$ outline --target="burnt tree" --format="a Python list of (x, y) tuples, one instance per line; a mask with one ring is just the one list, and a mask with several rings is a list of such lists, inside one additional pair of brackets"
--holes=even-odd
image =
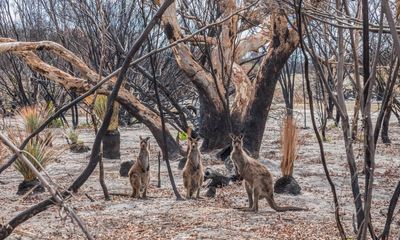
[[(229, 141), (228, 133), (232, 131), (244, 131), (244, 146), (253, 156), (258, 157), (259, 152), (268, 115), (276, 85), (279, 79), (281, 70), (298, 45), (299, 39), (297, 32), (289, 26), (285, 12), (281, 9), (273, 9), (269, 20), (263, 21), (265, 14), (272, 11), (266, 11), (255, 2), (245, 6), (238, 6), (236, 1), (232, 0), (217, 1), (218, 20), (214, 23), (219, 26), (212, 36), (206, 36), (193, 39), (196, 43), (208, 45), (210, 48), (209, 61), (197, 61), (195, 56), (187, 42), (178, 44), (172, 48), (178, 65), (193, 83), (199, 93), (201, 108), (200, 136), (204, 138), (202, 149), (206, 151), (226, 146)], [(162, 18), (165, 33), (170, 42), (174, 42), (185, 37), (177, 17), (177, 6), (172, 4)], [(255, 53), (265, 46), (268, 46), (255, 74), (255, 78), (251, 80), (248, 74), (255, 68), (245, 64), (241, 65), (246, 54), (251, 52)], [(246, 37), (239, 36), (239, 34), (254, 27), (259, 27), (263, 29)], [(234, 87), (234, 100), (229, 104), (229, 88), (231, 83)], [(239, 19), (239, 13), (247, 20)], [(253, 24), (244, 24), (249, 22)]]

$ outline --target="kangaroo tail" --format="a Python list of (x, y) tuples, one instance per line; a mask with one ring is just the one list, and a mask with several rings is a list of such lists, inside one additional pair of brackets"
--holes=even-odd
[(306, 211), (309, 209), (297, 207), (291, 206), (278, 206), (275, 202), (273, 196), (271, 196), (266, 198), (271, 208), (277, 211), (277, 212), (292, 211)]

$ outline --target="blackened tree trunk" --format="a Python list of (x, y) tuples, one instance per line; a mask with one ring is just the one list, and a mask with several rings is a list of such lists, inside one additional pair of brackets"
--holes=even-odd
[(121, 140), (120, 137), (120, 133), (118, 129), (111, 131), (108, 130), (105, 134), (102, 140), (103, 145), (102, 143), (103, 156), (104, 158), (113, 159), (119, 159), (120, 157), (120, 144)]
[[(79, 121), (79, 117), (78, 119), (79, 113), (78, 108), (78, 104), (75, 104), (71, 109), (72, 123), (73, 129), (75, 129), (78, 127)], [(74, 92), (72, 92), (71, 95), (72, 100), (76, 99), (77, 98), (77, 94)]]
[(334, 109), (334, 104), (331, 96), (328, 96), (328, 100), (327, 113), (327, 119), (334, 119), (333, 115)]
[(297, 32), (289, 30), (284, 24), (288, 24), (282, 13), (277, 15), (273, 25), (274, 32), (268, 52), (267, 56), (263, 59), (255, 84), (255, 91), (254, 96), (250, 102), (244, 124), (244, 146), (254, 157), (258, 157), (268, 115), (272, 102), (274, 93), (279, 76), (282, 69), (290, 56), (298, 46), (299, 40)]
[(211, 101), (202, 95), (199, 96), (200, 102), (200, 115), (199, 130), (199, 134), (203, 139), (201, 150), (206, 151), (219, 148), (226, 146), (229, 141), (229, 133), (230, 131), (227, 119), (226, 113), (215, 108), (215, 106)]
[(392, 110), (392, 103), (391, 100), (385, 111), (384, 118), (382, 123), (381, 138), (382, 142), (386, 144), (390, 144), (391, 142), (391, 141), (388, 134), (389, 127), (389, 123)]

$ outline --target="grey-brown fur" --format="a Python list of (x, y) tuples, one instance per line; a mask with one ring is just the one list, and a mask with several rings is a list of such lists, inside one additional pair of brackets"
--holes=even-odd
[(201, 158), (201, 154), (198, 148), (198, 139), (194, 139), (189, 136), (189, 144), (186, 164), (183, 170), (183, 180), (184, 186), (187, 192), (186, 197), (187, 199), (192, 198), (193, 194), (196, 193), (196, 198), (199, 198), (201, 185), (204, 179), (204, 171)]
[(150, 180), (150, 173), (149, 158), (150, 152), (149, 150), (150, 146), (149, 142), (150, 136), (144, 139), (140, 136), (140, 150), (138, 158), (134, 165), (131, 168), (129, 172), (129, 177), (133, 192), (131, 196), (135, 198), (147, 198), (147, 188), (149, 184)]
[(271, 174), (265, 166), (256, 160), (251, 157), (244, 151), (243, 146), (243, 135), (236, 136), (231, 134), (233, 150), (230, 156), (236, 167), (239, 173), (245, 181), (245, 188), (248, 196), (249, 204), (249, 210), (256, 212), (258, 211), (258, 200), (265, 198), (273, 209), (277, 211), (296, 211), (307, 210), (305, 209), (296, 207), (288, 206), (281, 207), (276, 204), (274, 200), (273, 193), (273, 179)]

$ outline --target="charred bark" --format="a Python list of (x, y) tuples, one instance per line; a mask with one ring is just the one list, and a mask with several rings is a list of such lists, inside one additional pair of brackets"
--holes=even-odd
[(275, 89), (282, 69), (290, 56), (298, 46), (299, 39), (296, 32), (293, 30), (289, 30), (285, 25), (287, 22), (282, 12), (275, 16), (274, 27), (274, 33), (271, 44), (269, 48), (268, 53), (261, 64), (260, 70), (255, 83), (255, 89), (254, 96), (250, 102), (243, 127), (244, 131), (244, 146), (254, 157), (258, 157), (268, 115), (272, 102)]
[(390, 144), (391, 142), (391, 141), (388, 134), (389, 127), (389, 123), (392, 110), (392, 104), (390, 103), (387, 107), (385, 111), (382, 124), (381, 137), (382, 142), (386, 144)]
[(216, 109), (214, 104), (204, 95), (200, 94), (199, 96), (200, 102), (200, 122), (199, 134), (203, 139), (201, 150), (204, 151), (208, 151), (214, 149), (221, 148), (225, 146), (229, 143), (229, 135), (228, 137), (230, 131), (227, 119), (228, 117), (224, 111), (220, 111)]

